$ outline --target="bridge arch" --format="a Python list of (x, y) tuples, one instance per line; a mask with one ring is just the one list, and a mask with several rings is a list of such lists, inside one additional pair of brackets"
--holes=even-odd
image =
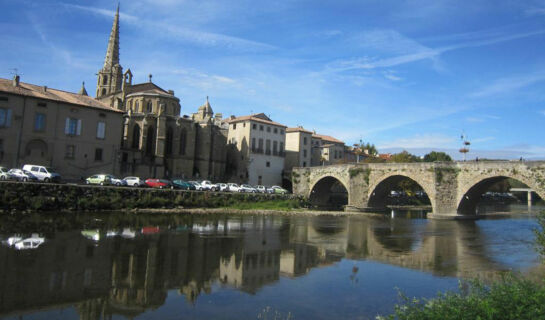
[(457, 202), (457, 213), (463, 215), (472, 215), (476, 214), (477, 205), (481, 199), (481, 196), (495, 184), (509, 178), (516, 180), (523, 183), (533, 190), (543, 199), (545, 199), (545, 188), (539, 186), (535, 179), (529, 179), (524, 176), (512, 173), (514, 171), (504, 172), (505, 173), (486, 175), (477, 177), (471, 180), (471, 182), (466, 184), (461, 188)]
[(432, 207), (435, 207), (435, 195), (433, 186), (431, 186), (421, 177), (417, 177), (417, 176), (400, 172), (392, 172), (377, 179), (369, 186), (367, 198), (368, 200), (368, 207), (373, 208), (381, 208), (385, 207), (386, 201), (390, 191), (402, 181), (406, 179), (417, 184), (426, 194)]
[(344, 182), (342, 178), (335, 175), (329, 174), (320, 177), (316, 179), (309, 189), (308, 199), (313, 206), (322, 207), (341, 207), (348, 204), (350, 196), (348, 185)]

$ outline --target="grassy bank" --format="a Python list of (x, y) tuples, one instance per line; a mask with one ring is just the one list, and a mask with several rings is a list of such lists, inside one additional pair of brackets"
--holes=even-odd
[(167, 209), (176, 208), (240, 208), (286, 210), (307, 206), (307, 201), (303, 198), (292, 195), (279, 195), (184, 191), (178, 190), (165, 190), (134, 188), (130, 188), (66, 185), (17, 183), (2, 182), (0, 186), (0, 212), (8, 213), (19, 212), (41, 212), (48, 211), (52, 212), (65, 211), (104, 211), (163, 208)]

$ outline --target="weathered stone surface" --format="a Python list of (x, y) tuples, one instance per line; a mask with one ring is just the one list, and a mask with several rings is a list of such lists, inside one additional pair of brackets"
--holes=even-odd
[(293, 193), (308, 197), (322, 179), (329, 177), (337, 179), (346, 189), (348, 193), (348, 206), (352, 208), (361, 209), (380, 206), (381, 200), (390, 191), (389, 187), (400, 177), (410, 178), (419, 184), (429, 197), (433, 210), (433, 214), (440, 216), (451, 216), (475, 214), (475, 206), (482, 193), (494, 183), (504, 178), (513, 178), (527, 185), (537, 193), (540, 197), (545, 199), (545, 161), (514, 162), (514, 161), (470, 162), (402, 163), (356, 164), (344, 165), (336, 165), (306, 168), (293, 168)]

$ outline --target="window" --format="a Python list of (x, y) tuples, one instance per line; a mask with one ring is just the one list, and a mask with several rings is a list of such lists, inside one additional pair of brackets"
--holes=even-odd
[(256, 130), (257, 129), (257, 125), (256, 124), (252, 124), (252, 129)]
[(263, 140), (261, 137), (258, 142), (258, 150), (261, 154), (263, 151)]
[(307, 155), (307, 151), (305, 148), (303, 151), (303, 157), (305, 157), (306, 159)]
[(306, 145), (307, 145), (307, 137), (304, 137), (303, 140), (303, 144)]
[(45, 123), (46, 115), (42, 113), (36, 113), (35, 117), (34, 130), (37, 131), (44, 131), (45, 129)]
[(11, 125), (11, 116), (12, 112), (11, 109), (8, 109), (0, 108), (0, 127), (10, 127)]
[(103, 149), (101, 148), (96, 148), (95, 151), (95, 161), (101, 161), (103, 160), (102, 155), (103, 157)]
[(280, 142), (279, 152), (282, 154), (284, 151), (284, 143), (282, 142)]
[(101, 121), (100, 120), (97, 124), (97, 133), (96, 137), (99, 139), (104, 139), (105, 137), (105, 122)]
[(136, 124), (133, 129), (132, 142), (132, 143), (131, 147), (134, 149), (139, 149), (140, 145), (140, 129), (139, 125)]
[(102, 95), (106, 95), (106, 90), (104, 87), (101, 92), (102, 92)]
[(187, 133), (186, 135), (186, 130), (185, 128), (181, 130), (180, 138), (179, 153), (181, 155), (185, 155), (186, 145), (186, 139)]
[(173, 135), (173, 131), (172, 127), (168, 127), (166, 135), (165, 144), (166, 144), (165, 149), (166, 156), (167, 155), (172, 155)]
[(232, 127), (233, 130), (236, 130), (236, 123), (234, 123)]
[(270, 167), (270, 163), (268, 160), (266, 163), (266, 167)]
[(152, 103), (150, 100), (147, 104), (147, 112), (150, 113), (152, 112)]
[(278, 143), (277, 141), (273, 141), (273, 155), (277, 155), (278, 153)]
[(65, 134), (70, 135), (81, 135), (81, 121), (80, 119), (70, 118), (66, 118), (65, 129)]
[(139, 101), (136, 101), (135, 104), (135, 110), (133, 111), (137, 112), (140, 112), (139, 107)]
[(65, 156), (66, 159), (74, 159), (75, 157), (75, 145), (66, 145)]
[(280, 131), (281, 136), (282, 135), (284, 134), (284, 130), (282, 128)]
[(271, 132), (271, 127), (268, 126), (267, 128), (267, 132)]
[(243, 127), (247, 126), (246, 125), (245, 121), (243, 124)]
[(47, 107), (47, 103), (43, 102), (38, 102), (37, 105), (39, 107)]
[(274, 128), (274, 133), (277, 134), (278, 133), (278, 129), (276, 128)]
[(306, 167), (306, 162), (303, 162), (303, 167)]
[(105, 74), (103, 77), (103, 85), (106, 85), (108, 81), (108, 78)]
[(268, 138), (266, 141), (266, 148), (265, 153), (269, 155), (271, 154), (271, 142)]
[(256, 145), (256, 139), (254, 138), (252, 138), (252, 142), (251, 147), (252, 151), (255, 151)]
[(263, 131), (264, 130), (264, 126), (262, 125), (260, 125), (260, 131)]

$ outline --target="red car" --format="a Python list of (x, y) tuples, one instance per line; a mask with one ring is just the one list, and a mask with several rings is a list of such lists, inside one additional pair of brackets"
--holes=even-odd
[(150, 187), (155, 188), (165, 189), (166, 188), (174, 189), (174, 187), (172, 183), (168, 180), (162, 179), (147, 179), (146, 181), (145, 179), (145, 184)]

